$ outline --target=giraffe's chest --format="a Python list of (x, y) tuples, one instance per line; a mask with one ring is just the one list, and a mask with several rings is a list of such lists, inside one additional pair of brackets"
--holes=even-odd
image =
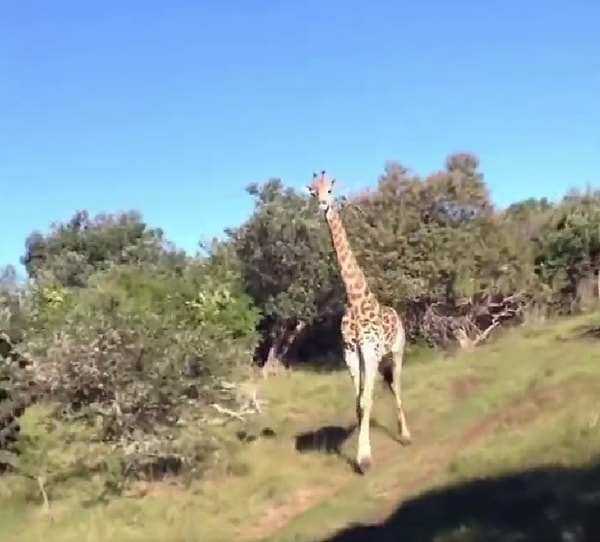
[(382, 343), (386, 351), (394, 345), (398, 338), (398, 334), (402, 332), (401, 325), (398, 315), (395, 310), (389, 307), (379, 306), (371, 312), (367, 311), (358, 311), (351, 306), (347, 306), (341, 324), (341, 331), (344, 342), (346, 346), (354, 346), (365, 340), (370, 341), (376, 341)]
[(347, 345), (354, 345), (364, 340), (375, 340), (379, 341), (384, 340), (384, 332), (382, 324), (381, 312), (377, 306), (367, 311), (362, 311), (352, 307), (348, 306), (342, 319), (341, 326), (342, 337)]

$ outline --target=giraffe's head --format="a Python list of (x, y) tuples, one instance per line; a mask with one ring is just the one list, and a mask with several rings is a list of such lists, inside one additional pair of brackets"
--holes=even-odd
[(329, 209), (332, 202), (332, 195), (335, 179), (330, 178), (326, 173), (324, 169), (320, 174), (314, 173), (312, 181), (307, 187), (311, 196), (317, 199), (319, 206), (319, 210), (326, 213)]

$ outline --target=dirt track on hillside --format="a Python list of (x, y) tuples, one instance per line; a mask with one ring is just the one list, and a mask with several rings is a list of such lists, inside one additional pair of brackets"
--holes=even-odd
[[(378, 523), (388, 517), (403, 500), (418, 493), (429, 486), (428, 482), (434, 477), (443, 473), (447, 468), (450, 461), (465, 447), (471, 447), (478, 444), (499, 430), (505, 431), (531, 422), (537, 413), (542, 412), (560, 400), (561, 394), (553, 394), (551, 389), (545, 388), (538, 390), (526, 390), (516, 397), (508, 398), (504, 404), (456, 433), (450, 433), (425, 449), (419, 446), (419, 435), (426, 435), (429, 430), (437, 426), (447, 414), (416, 418), (413, 428), (413, 443), (407, 447), (402, 447), (397, 441), (390, 438), (380, 443), (376, 450), (376, 462), (372, 469), (383, 469), (393, 461), (401, 457), (403, 461), (414, 461), (418, 466), (414, 475), (403, 479), (401, 487), (377, 496), (389, 502), (389, 506), (379, 510), (369, 523)], [(267, 539), (296, 518), (327, 500), (334, 499), (346, 490), (349, 485), (357, 481), (357, 475), (349, 470), (348, 477), (340, 484), (334, 487), (304, 488), (291, 495), (284, 504), (266, 510), (254, 525), (244, 530), (242, 539), (247, 542)], [(471, 380), (467, 382), (462, 378), (452, 383), (457, 407), (479, 389), (484, 383)], [(523, 408), (526, 403), (531, 408)], [(331, 533), (324, 532), (323, 537)]]

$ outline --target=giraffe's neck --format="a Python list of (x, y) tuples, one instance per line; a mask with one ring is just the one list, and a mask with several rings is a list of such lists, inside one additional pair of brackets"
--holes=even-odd
[(350, 305), (356, 305), (371, 294), (364, 274), (358, 263), (349, 243), (346, 232), (338, 212), (330, 206), (325, 216), (326, 217), (334, 248), (336, 253), (342, 279), (345, 286), (346, 294)]

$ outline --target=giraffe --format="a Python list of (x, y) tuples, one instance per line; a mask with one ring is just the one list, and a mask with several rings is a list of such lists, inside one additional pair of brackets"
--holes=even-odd
[(369, 287), (365, 276), (357, 261), (349, 243), (344, 225), (339, 214), (333, 206), (332, 195), (335, 180), (322, 171), (320, 175), (314, 172), (312, 182), (307, 187), (312, 197), (317, 199), (319, 210), (325, 217), (331, 236), (346, 293), (347, 303), (341, 322), (341, 331), (344, 349), (344, 359), (355, 387), (356, 412), (359, 430), (356, 466), (359, 472), (365, 474), (372, 464), (370, 436), (370, 420), (376, 376), (383, 357), (391, 353), (392, 360), (392, 376), (390, 388), (395, 398), (400, 443), (404, 445), (411, 443), (411, 437), (401, 399), (401, 376), (404, 350), (406, 341), (404, 326), (398, 314), (393, 308), (381, 305)]

